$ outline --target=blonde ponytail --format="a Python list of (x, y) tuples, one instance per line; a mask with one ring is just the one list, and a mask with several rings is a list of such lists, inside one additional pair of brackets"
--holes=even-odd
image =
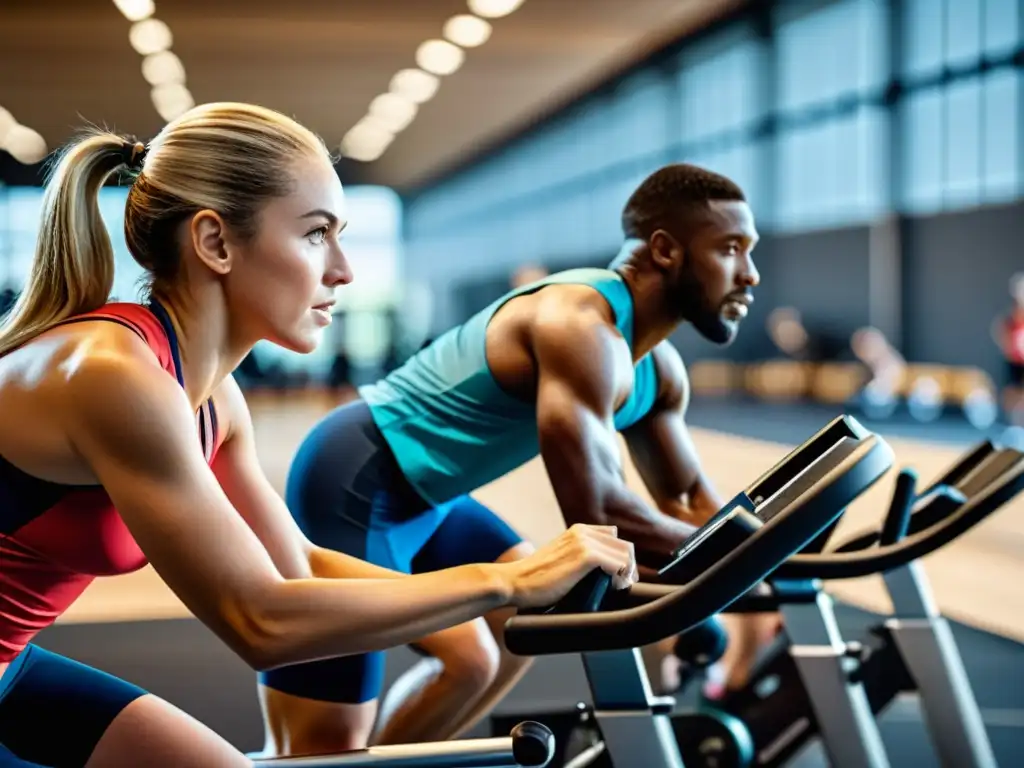
[(112, 245), (99, 211), (98, 192), (112, 173), (127, 164), (126, 139), (110, 133), (96, 132), (69, 146), (62, 152), (48, 181), (44, 195), (38, 242), (27, 281), (15, 305), (0, 326), (0, 356), (19, 347), (69, 317), (97, 309), (107, 302), (113, 285), (114, 259)]

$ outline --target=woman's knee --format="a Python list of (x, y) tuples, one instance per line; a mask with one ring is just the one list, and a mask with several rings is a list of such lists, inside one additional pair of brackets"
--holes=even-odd
[(501, 662), (501, 651), (487, 624), (481, 618), (458, 628), (458, 632), (448, 635), (443, 641), (426, 650), (442, 664), (443, 668), (442, 674), (455, 684), (476, 690), (483, 690), (492, 684), (497, 676)]
[(155, 768), (204, 768), (215, 765), (227, 768), (251, 766), (251, 761), (215, 732), (195, 719), (156, 696), (147, 695), (133, 701), (113, 720), (97, 744), (85, 768), (126, 768), (139, 765), (141, 759), (148, 766)]

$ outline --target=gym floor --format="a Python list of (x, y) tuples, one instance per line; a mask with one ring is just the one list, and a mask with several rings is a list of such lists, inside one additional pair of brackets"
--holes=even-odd
[[(253, 674), (210, 633), (184, 611), (149, 570), (136, 576), (96, 583), (81, 610), (38, 636), (39, 644), (135, 682), (204, 721), (244, 751), (259, 750), (263, 742)], [(1024, 505), (1018, 500), (955, 545), (925, 562), (942, 611), (972, 624), (954, 622), (954, 631), (1000, 765), (1016, 765), (1024, 742), (1024, 615), (1013, 603), (1019, 583), (1020, 542)], [(801, 406), (708, 401), (694, 403), (690, 418), (698, 430), (697, 441), (714, 480), (737, 472), (746, 483), (782, 455), (783, 447), (806, 439), (838, 412)], [(892, 442), (899, 464), (920, 466), (922, 482), (982, 435), (950, 419), (924, 426), (900, 420), (878, 424), (862, 421)], [(541, 658), (498, 710), (512, 714), (563, 709), (589, 697), (580, 662), (576, 656)], [(303, 403), (287, 398), (289, 415), (281, 416), (282, 400), (254, 410), (258, 432), (269, 437), (260, 447), (271, 480), (279, 484), (296, 439), (326, 406), (325, 402)], [(899, 700), (880, 720), (893, 765), (907, 765), (912, 759), (917, 768), (939, 764), (929, 745), (915, 700)], [(508, 507), (514, 497), (521, 504), (544, 506), (552, 502), (533, 466), (479, 494), (527, 535), (538, 539), (551, 533), (550, 523), (518, 518)], [(884, 610), (874, 589), (866, 583), (831, 590), (840, 601), (838, 613), (845, 638), (855, 639), (878, 616), (862, 609)], [(399, 674), (416, 658), (404, 648), (389, 653), (389, 680)], [(794, 765), (825, 765), (822, 753), (813, 745)], [(486, 722), (470, 735), (487, 735)], [(863, 507), (850, 510), (861, 520)], [(723, 494), (731, 490), (723, 479)]]

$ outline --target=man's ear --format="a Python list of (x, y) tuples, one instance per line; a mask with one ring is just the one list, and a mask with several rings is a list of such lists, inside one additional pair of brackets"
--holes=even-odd
[(675, 237), (663, 229), (657, 229), (652, 234), (648, 241), (652, 261), (659, 269), (668, 270), (681, 264), (685, 256), (685, 250)]

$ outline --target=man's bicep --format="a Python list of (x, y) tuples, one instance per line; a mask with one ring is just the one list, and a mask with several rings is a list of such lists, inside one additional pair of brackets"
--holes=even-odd
[(621, 475), (621, 459), (611, 423), (614, 395), (613, 375), (606, 362), (604, 350), (589, 337), (590, 329), (574, 329), (571, 324), (566, 328), (554, 329), (534, 347), (538, 367), (537, 422), (540, 453), (567, 524), (603, 522), (602, 500), (608, 477)]
[(693, 493), (701, 487), (704, 480), (698, 450), (685, 420), (689, 404), (690, 387), (685, 367), (676, 349), (668, 342), (664, 342), (653, 352), (659, 380), (659, 398), (650, 414), (623, 433), (633, 462), (652, 496), (660, 507), (667, 510), (691, 503)]

